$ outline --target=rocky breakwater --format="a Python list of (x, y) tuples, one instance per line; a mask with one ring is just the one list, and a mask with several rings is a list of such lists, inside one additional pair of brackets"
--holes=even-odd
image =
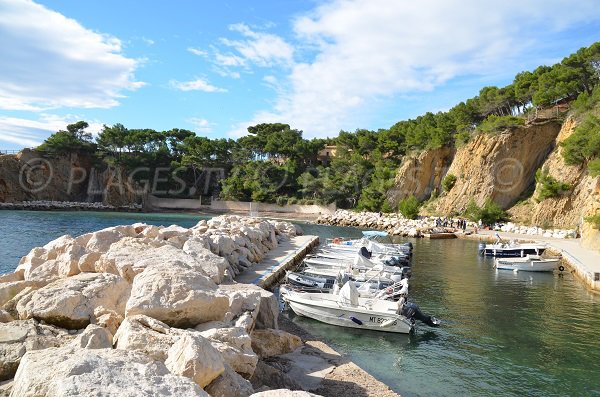
[[(426, 234), (431, 234), (461, 231), (452, 227), (442, 227), (436, 226), (436, 217), (424, 217), (414, 220), (406, 219), (401, 214), (392, 213), (356, 212), (345, 210), (338, 210), (333, 214), (320, 216), (316, 223), (339, 226), (348, 226), (384, 230), (393, 235), (408, 237), (421, 237)], [(495, 230), (530, 236), (536, 236), (558, 238), (576, 238), (577, 234), (575, 230), (571, 229), (546, 229), (535, 226), (528, 226), (518, 225), (510, 222), (505, 224), (496, 226)], [(472, 222), (467, 222), (468, 228), (472, 228), (476, 225)], [(454, 220), (450, 219), (450, 223)]]
[(160, 227), (143, 224), (113, 227), (76, 237), (64, 236), (32, 251), (22, 259), (14, 272), (0, 277), (0, 395), (21, 396), (65, 396), (88, 395), (141, 396), (153, 395), (178, 396), (214, 396), (287, 395), (283, 392), (269, 392), (267, 385), (285, 385), (285, 374), (265, 362), (266, 358), (289, 353), (302, 345), (300, 338), (278, 329), (278, 304), (273, 294), (255, 286), (235, 283), (232, 279), (235, 274), (257, 262), (281, 241), (302, 232), (293, 224), (222, 215), (188, 229), (176, 226)]
[(345, 210), (338, 210), (333, 214), (326, 214), (319, 217), (316, 222), (322, 224), (341, 226), (349, 226), (363, 228), (368, 228), (380, 230), (384, 230), (393, 235), (415, 237), (421, 237), (423, 234), (437, 231), (446, 231), (445, 228), (435, 228), (435, 221), (431, 218), (423, 218), (415, 220), (404, 218), (401, 214), (391, 213), (356, 212)]

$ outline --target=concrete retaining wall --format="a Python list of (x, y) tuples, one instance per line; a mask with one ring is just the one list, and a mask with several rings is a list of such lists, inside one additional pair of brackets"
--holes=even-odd
[(328, 206), (310, 205), (302, 205), (296, 204), (281, 206), (273, 204), (250, 202), (226, 201), (213, 201), (210, 207), (212, 210), (225, 211), (231, 210), (230, 211), (261, 212), (295, 213), (308, 214), (331, 214), (336, 211), (335, 203)]
[(162, 209), (185, 210), (195, 210), (210, 209), (210, 206), (202, 205), (200, 199), (183, 199), (161, 198), (150, 195), (149, 194), (146, 205), (153, 209)]

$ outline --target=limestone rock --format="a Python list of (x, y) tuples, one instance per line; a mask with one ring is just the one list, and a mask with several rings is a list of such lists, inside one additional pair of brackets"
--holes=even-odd
[(3, 309), (0, 309), (0, 323), (7, 323), (13, 321), (14, 321), (14, 319), (12, 315), (10, 313)]
[(34, 320), (18, 320), (7, 323), (0, 323), (0, 381), (6, 380), (12, 378), (16, 372), (23, 355), (28, 351), (60, 346), (70, 341), (72, 337), (64, 330), (54, 327), (40, 324)]
[(23, 358), (16, 374), (12, 393), (12, 397), (97, 396), (119, 396), (125, 397), (144, 396), (209, 397), (204, 391), (188, 379), (170, 374), (165, 365), (138, 352), (108, 349), (78, 349), (70, 347), (63, 347), (27, 352)]
[(7, 302), (12, 299), (17, 295), (23, 290), (30, 287), (37, 287), (37, 283), (33, 281), (15, 281), (13, 282), (4, 283), (0, 284), (0, 306), (4, 305)]
[(157, 234), (157, 240), (166, 240), (170, 239), (174, 237), (184, 236), (186, 237), (191, 235), (193, 233), (189, 229), (179, 226), (175, 225), (171, 225), (171, 226), (160, 229)]
[(122, 322), (113, 339), (116, 349), (133, 350), (139, 351), (156, 360), (164, 362), (167, 358), (168, 351), (182, 334), (173, 331), (169, 326), (159, 321), (147, 316), (141, 315), (137, 315), (127, 318)]
[(251, 335), (252, 341), (252, 350), (258, 354), (262, 358), (266, 358), (276, 356), (293, 352), (303, 344), (300, 338), (297, 336), (281, 330), (267, 329), (262, 330), (254, 330)]
[(195, 326), (200, 323), (215, 320), (222, 320), (229, 307), (229, 299), (217, 291), (217, 287), (209, 278), (189, 269), (181, 268), (168, 268), (150, 267), (136, 277), (133, 282), (131, 294), (126, 307), (126, 316), (132, 316), (138, 314), (144, 314), (173, 326), (182, 328)]
[(191, 379), (201, 387), (205, 387), (224, 372), (224, 364), (220, 354), (210, 343), (209, 341), (198, 335), (185, 334), (175, 342), (169, 350), (165, 364), (171, 373), (187, 377)]
[(250, 378), (254, 372), (258, 361), (258, 357), (252, 349), (251, 345), (252, 341), (244, 328), (240, 327), (232, 327), (228, 328), (217, 328), (201, 332), (202, 336), (210, 340), (212, 344), (221, 354), (225, 362), (238, 373)]
[(250, 381), (255, 390), (265, 386), (274, 389), (279, 389), (283, 388), (287, 389), (300, 390), (302, 389), (301, 385), (284, 372), (268, 364), (264, 360), (259, 360), (255, 371)]
[(183, 251), (192, 257), (201, 265), (202, 269), (217, 285), (223, 283), (225, 271), (229, 265), (226, 259), (214, 254), (209, 249), (205, 248), (205, 240), (196, 237), (188, 239), (183, 246)]
[(250, 313), (253, 321), (252, 326), (247, 330), (250, 331), (255, 327), (260, 328), (278, 328), (279, 305), (276, 298), (272, 293), (254, 285), (248, 284), (224, 284), (219, 286), (219, 290), (230, 297), (230, 309), (225, 317), (226, 321), (234, 321), (245, 313)]
[(112, 348), (112, 335), (103, 327), (94, 324), (90, 324), (83, 330), (81, 334), (77, 335), (70, 345), (77, 348), (90, 349), (97, 349)]
[(36, 291), (17, 303), (17, 310), (21, 319), (35, 318), (57, 326), (69, 329), (80, 329), (95, 321), (94, 308), (101, 306), (119, 313), (123, 313), (130, 290), (129, 284), (123, 278), (107, 273), (82, 273), (72, 277), (58, 280)]
[(254, 393), (251, 383), (235, 372), (229, 365), (225, 364), (225, 371), (205, 388), (205, 391), (209, 393), (211, 397), (247, 397)]

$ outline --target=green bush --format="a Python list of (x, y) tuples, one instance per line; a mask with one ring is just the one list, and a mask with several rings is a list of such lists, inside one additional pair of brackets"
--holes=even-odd
[(525, 120), (521, 117), (509, 116), (503, 116), (489, 115), (477, 128), (478, 130), (485, 133), (491, 133), (498, 132), (510, 129), (516, 128), (525, 124)]
[(415, 219), (418, 215), (420, 207), (420, 204), (414, 195), (404, 199), (398, 204), (398, 208), (401, 214), (406, 218), (411, 219)]
[(452, 174), (448, 174), (443, 178), (442, 183), (443, 190), (447, 192), (451, 190), (455, 184), (457, 179), (458, 178), (454, 175)]
[(570, 109), (577, 115), (585, 113), (594, 110), (600, 102), (600, 86), (593, 90), (591, 95), (586, 91), (582, 92), (572, 104)]
[(600, 213), (587, 217), (586, 216), (585, 221), (592, 224), (595, 229), (600, 229)]
[(492, 225), (497, 222), (506, 221), (510, 219), (507, 213), (498, 206), (495, 202), (490, 199), (487, 199), (482, 207), (478, 206), (472, 198), (463, 214), (463, 216), (474, 222), (481, 220), (484, 225)]
[(600, 157), (600, 118), (592, 115), (588, 115), (584, 122), (575, 129), (574, 133), (562, 142), (561, 145), (563, 148), (562, 154), (565, 162), (570, 165), (579, 165), (583, 164), (587, 161)]
[(588, 169), (592, 177), (596, 177), (596, 176), (600, 175), (600, 158), (596, 158), (588, 163)]
[(545, 169), (537, 169), (535, 177), (536, 182), (540, 188), (537, 200), (542, 201), (548, 198), (558, 197), (566, 193), (571, 189), (570, 185), (559, 181), (550, 175), (548, 169), (544, 168)]

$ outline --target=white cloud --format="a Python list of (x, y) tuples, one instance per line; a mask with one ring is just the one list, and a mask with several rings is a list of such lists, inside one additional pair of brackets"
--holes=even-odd
[(207, 52), (198, 48), (190, 47), (189, 48), (188, 46), (187, 51), (193, 54), (198, 56), (205, 57), (208, 55)]
[(64, 107), (89, 108), (109, 108), (117, 105), (123, 90), (139, 88), (143, 83), (135, 81), (133, 74), (139, 62), (122, 54), (121, 42), (117, 38), (88, 30), (75, 21), (34, 2), (26, 0), (0, 0), (0, 46), (2, 54), (0, 64), (0, 108), (18, 110), (35, 110)]
[(228, 90), (214, 86), (207, 82), (206, 80), (199, 78), (191, 81), (181, 82), (173, 80), (170, 83), (171, 87), (181, 91), (201, 91), (209, 93), (218, 92), (225, 92)]
[(271, 67), (277, 65), (287, 65), (291, 64), (293, 60), (294, 48), (279, 36), (267, 33), (254, 31), (244, 24), (235, 24), (228, 26), (230, 30), (241, 34), (247, 39), (239, 40), (232, 40), (225, 38), (220, 39), (221, 44), (234, 50), (236, 53), (224, 53), (217, 52), (215, 56), (215, 63), (221, 66), (246, 66), (253, 64), (263, 67)]
[[(313, 12), (294, 20), (294, 30), (305, 54), (315, 56), (292, 65), (286, 81), (271, 110), (259, 112), (250, 121), (240, 124), (246, 126), (259, 122), (275, 121), (286, 122), (306, 132), (308, 136), (323, 136), (335, 134), (341, 129), (353, 129), (366, 123), (375, 102), (397, 96), (429, 91), (458, 76), (502, 73), (509, 66), (520, 68), (519, 58), (548, 44), (552, 35), (581, 23), (600, 20), (600, 9), (593, 0), (578, 1), (576, 7), (568, 0), (554, 0), (525, 2), (514, 0), (499, 2), (475, 0), (425, 0), (418, 2), (392, 2), (385, 0), (334, 0), (317, 7)], [(257, 58), (261, 63), (259, 47), (250, 46), (242, 52), (236, 41), (223, 42), (236, 49), (247, 59)], [(232, 29), (255, 41), (258, 33), (252, 31), (245, 25), (234, 25)], [(293, 53), (291, 49), (283, 59), (290, 62)], [(232, 134), (239, 134), (242, 128), (233, 128)]]
[[(34, 147), (39, 145), (49, 136), (59, 130), (64, 130), (68, 124), (81, 120), (83, 118), (73, 115), (61, 116), (49, 114), (41, 114), (38, 120), (26, 119), (15, 117), (0, 117), (0, 148), (8, 143), (13, 147)], [(96, 136), (102, 130), (102, 124), (98, 122), (89, 122), (89, 127), (85, 130)]]
[(207, 119), (201, 118), (191, 118), (187, 120), (190, 124), (194, 125), (194, 130), (197, 132), (211, 132), (214, 124), (209, 122)]

